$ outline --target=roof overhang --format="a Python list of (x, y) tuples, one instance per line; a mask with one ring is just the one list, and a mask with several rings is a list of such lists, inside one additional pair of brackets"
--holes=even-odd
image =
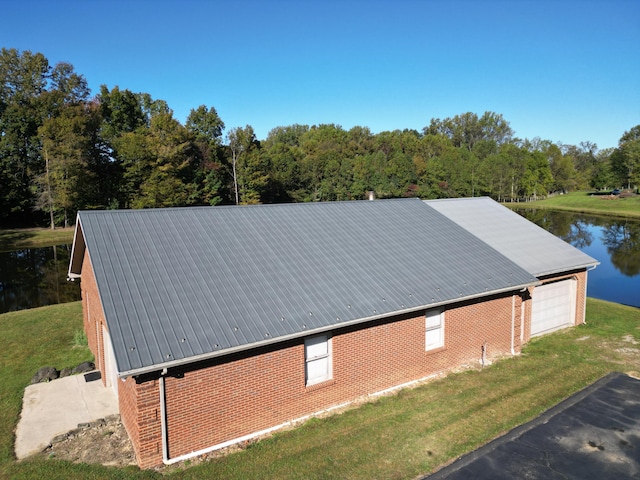
[(387, 313), (357, 319), (297, 333), (239, 346), (186, 358), (139, 368), (117, 373), (118, 377), (123, 379), (162, 371), (229, 355), (280, 343), (347, 327), (383, 319), (427, 310), (485, 297), (511, 292), (519, 292), (530, 287), (541, 285), (542, 281), (537, 281), (503, 288), (440, 302), (433, 303)]
[(76, 218), (76, 222), (72, 247), (71, 256), (67, 278), (67, 279), (72, 281), (81, 278), (82, 267), (86, 245), (79, 215)]

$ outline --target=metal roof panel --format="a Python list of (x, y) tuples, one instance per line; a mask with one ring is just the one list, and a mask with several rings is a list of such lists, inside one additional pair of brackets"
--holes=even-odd
[(370, 201), (112, 211), (80, 211), (79, 220), (99, 288), (119, 372), (129, 372), (209, 354), (217, 354), (252, 345), (365, 319), (458, 300), (535, 283), (534, 277), (474, 235), (418, 199)]
[(530, 273), (538, 277), (581, 268), (597, 265), (599, 262), (566, 242), (488, 197), (430, 200), (424, 202), (446, 216), (503, 254)]

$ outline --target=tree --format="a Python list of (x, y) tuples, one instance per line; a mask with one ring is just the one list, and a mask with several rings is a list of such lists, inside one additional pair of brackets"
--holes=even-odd
[(309, 129), (308, 125), (295, 125), (276, 127), (270, 131), (265, 141), (261, 143), (262, 153), (266, 156), (271, 172), (268, 189), (265, 193), (264, 201), (269, 203), (277, 202), (303, 201), (308, 196), (301, 175), (301, 165), (304, 154), (300, 146), (301, 138)]
[(546, 196), (553, 181), (552, 175), (547, 160), (541, 152), (532, 152), (527, 154), (527, 158), (525, 166), (525, 170), (521, 184), (521, 192), (524, 197), (536, 199), (539, 196)]
[(197, 174), (201, 189), (200, 194), (203, 200), (210, 205), (215, 205), (222, 202), (221, 190), (223, 183), (224, 172), (222, 166), (221, 138), (224, 124), (214, 107), (208, 108), (202, 105), (195, 109), (191, 110), (186, 122), (186, 128), (195, 136), (195, 146), (197, 150), (200, 163)]
[(330, 201), (335, 199), (332, 195), (337, 179), (333, 178), (326, 178), (327, 173), (336, 171), (344, 157), (344, 148), (347, 142), (348, 134), (341, 126), (333, 124), (324, 124), (316, 126), (312, 126), (300, 139), (300, 146), (303, 152), (300, 167), (301, 176), (304, 183), (307, 194), (304, 201)]
[(190, 205), (197, 203), (197, 187), (195, 180), (197, 165), (197, 157), (193, 144), (193, 135), (174, 118), (171, 113), (158, 113), (152, 117), (148, 135), (146, 139), (150, 163), (147, 175), (143, 175), (144, 179), (140, 185), (140, 193), (132, 203), (133, 208), (147, 208), (170, 207)]
[(26, 217), (25, 213), (31, 211), (35, 199), (31, 188), (33, 177), (44, 171), (40, 161), (40, 141), (38, 137), (38, 129), (46, 115), (40, 100), (41, 94), (46, 91), (50, 68), (48, 61), (41, 53), (33, 54), (29, 51), (20, 52), (15, 49), (1, 49), (0, 54), (0, 223)]
[(122, 90), (117, 86), (110, 90), (103, 84), (97, 98), (100, 108), (101, 115), (103, 120), (101, 128), (101, 136), (106, 142), (110, 143), (123, 134), (133, 132), (140, 127), (145, 126), (147, 122), (137, 95), (126, 89)]
[(513, 134), (508, 122), (504, 120), (501, 114), (497, 114), (493, 112), (486, 112), (479, 118), (476, 113), (468, 112), (451, 118), (439, 119), (432, 119), (429, 126), (425, 127), (422, 132), (426, 135), (443, 135), (450, 139), (455, 147), (464, 147), (470, 151), (473, 149), (477, 142), (482, 140), (494, 142), (498, 146), (510, 141)]
[(54, 126), (56, 117), (64, 115), (66, 119), (62, 123), (70, 121), (68, 107), (86, 103), (89, 93), (86, 81), (83, 76), (74, 72), (72, 64), (62, 62), (51, 68), (47, 59), (42, 54), (3, 48), (0, 55), (0, 148), (0, 222), (16, 216), (31, 219), (39, 190), (31, 187), (37, 184), (45, 172), (47, 164), (42, 151), (43, 139), (38, 130), (49, 121), (48, 130), (50, 134), (57, 129), (61, 131), (66, 130), (60, 125)]
[(247, 124), (246, 128), (236, 127), (228, 132), (228, 147), (231, 157), (234, 191), (236, 204), (250, 204), (261, 203), (261, 196), (268, 183), (268, 177), (269, 171), (267, 158), (260, 153), (260, 145), (251, 126)]
[(94, 191), (93, 186), (95, 182), (90, 166), (92, 162), (91, 158), (95, 153), (95, 133), (98, 127), (99, 119), (97, 110), (89, 105), (81, 103), (64, 107), (58, 116), (47, 119), (38, 131), (42, 141), (42, 148), (45, 166), (43, 173), (36, 178), (35, 184), (40, 193), (37, 207), (49, 213), (50, 227), (55, 228), (57, 219), (67, 228), (70, 218), (74, 217), (77, 210), (90, 204)]
[(566, 192), (572, 190), (576, 187), (575, 172), (574, 165), (571, 158), (562, 154), (560, 149), (557, 145), (549, 143), (542, 152), (546, 155), (550, 167), (553, 180), (553, 184), (552, 189), (555, 191)]
[(614, 152), (611, 157), (611, 167), (621, 183), (626, 183), (627, 190), (640, 184), (640, 125), (638, 125), (623, 134), (619, 141), (619, 146)]

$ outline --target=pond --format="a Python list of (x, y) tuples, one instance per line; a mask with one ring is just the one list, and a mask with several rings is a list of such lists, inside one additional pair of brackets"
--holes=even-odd
[(66, 281), (71, 249), (71, 245), (61, 245), (53, 247), (24, 249), (0, 254), (0, 313), (54, 304), (80, 300), (80, 291), (79, 282), (70, 282)]
[(515, 211), (521, 215), (571, 244), (600, 262), (596, 268), (588, 273), (588, 296), (628, 305), (640, 307), (640, 221), (592, 216), (567, 212), (543, 210), (523, 209)]

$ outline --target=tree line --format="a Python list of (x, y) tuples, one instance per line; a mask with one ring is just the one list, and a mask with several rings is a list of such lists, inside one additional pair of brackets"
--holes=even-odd
[(92, 96), (85, 78), (66, 62), (51, 66), (43, 54), (3, 48), (0, 54), (0, 226), (35, 225), (66, 226), (73, 222), (78, 209), (148, 208), (202, 205), (351, 200), (366, 198), (371, 191), (379, 198), (413, 197), (434, 198), (488, 195), (500, 201), (524, 200), (579, 189), (633, 188), (640, 183), (640, 124), (622, 135), (618, 148), (599, 150), (591, 141), (569, 146), (537, 138), (520, 140), (500, 113), (486, 112), (481, 115), (469, 112), (443, 119), (434, 118), (420, 131), (409, 129), (373, 133), (362, 125), (346, 130), (336, 124), (277, 126), (263, 140), (259, 140), (250, 125), (227, 128), (214, 107), (201, 105), (191, 110), (184, 125), (175, 118), (167, 102), (143, 93), (102, 85), (98, 94)]

